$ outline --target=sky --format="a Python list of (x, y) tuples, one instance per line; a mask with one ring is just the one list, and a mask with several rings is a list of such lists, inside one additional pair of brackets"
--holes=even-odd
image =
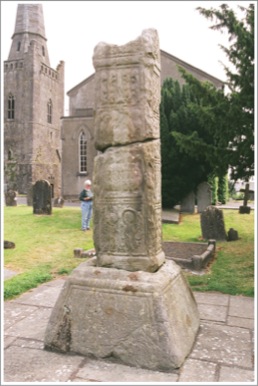
[[(144, 29), (155, 28), (158, 32), (161, 49), (194, 66), (224, 81), (226, 80), (225, 73), (222, 63), (227, 64), (227, 58), (219, 45), (228, 46), (228, 34), (210, 29), (212, 22), (204, 17), (195, 9), (199, 6), (208, 9), (212, 7), (217, 9), (221, 3), (226, 3), (236, 11), (238, 4), (247, 7), (251, 3), (257, 3), (253, 1), (106, 1), (1, 1), (1, 61), (7, 60), (11, 44), (16, 20), (17, 4), (26, 3), (38, 3), (43, 4), (43, 10), (46, 36), (51, 67), (55, 69), (62, 59), (65, 63), (65, 93), (95, 72), (92, 62), (93, 50), (100, 41), (112, 44), (123, 45), (139, 37)], [(65, 116), (67, 114), (68, 100), (66, 96)]]

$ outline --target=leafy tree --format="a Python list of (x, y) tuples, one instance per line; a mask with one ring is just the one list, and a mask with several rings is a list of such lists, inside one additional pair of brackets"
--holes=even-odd
[[(247, 180), (254, 174), (254, 29), (254, 4), (249, 4), (248, 8), (238, 6), (243, 15), (243, 19), (239, 20), (233, 10), (228, 7), (228, 5), (224, 4), (217, 9), (212, 8), (208, 10), (201, 7), (197, 8), (201, 14), (216, 23), (209, 28), (228, 33), (230, 45), (229, 48), (221, 46), (232, 66), (224, 66), (228, 80), (227, 84), (231, 92), (229, 95), (229, 105), (228, 112), (226, 117), (228, 126), (227, 133), (228, 144), (227, 153), (227, 158), (232, 172), (231, 177), (235, 180), (239, 178)], [(219, 125), (217, 130), (221, 131)]]
[(218, 177), (214, 175), (210, 175), (208, 178), (208, 182), (211, 188), (211, 203), (212, 205), (216, 205), (218, 202)]
[(170, 78), (164, 81), (161, 92), (160, 118), (161, 136), (162, 177), (162, 203), (163, 207), (171, 207), (179, 203), (187, 194), (196, 189), (199, 183), (207, 180), (207, 176), (212, 172), (213, 168), (207, 160), (207, 154), (198, 148), (194, 151), (185, 151), (184, 147), (179, 145), (180, 140), (178, 138), (181, 134), (184, 136), (190, 136), (194, 133), (201, 132), (203, 128), (200, 124), (200, 120), (198, 115), (199, 111), (195, 108), (198, 103), (198, 99), (187, 84), (181, 87), (178, 82)]
[[(194, 116), (194, 121), (192, 121), (191, 130), (186, 131), (181, 129), (171, 132), (177, 144), (182, 152), (187, 154), (196, 159), (202, 158), (206, 165), (206, 169), (217, 176), (224, 176), (228, 168), (228, 148), (229, 138), (227, 134), (228, 124), (226, 117), (229, 109), (229, 98), (224, 95), (223, 89), (218, 89), (212, 84), (208, 82), (201, 82), (188, 73), (182, 68), (178, 68), (186, 82), (187, 88), (192, 96), (192, 99), (187, 104), (187, 109), (192, 112), (192, 116)], [(205, 181), (209, 177), (207, 173)]]
[(218, 181), (218, 201), (223, 204), (225, 204), (228, 200), (229, 196), (228, 185), (228, 176), (226, 175), (221, 177), (220, 177)]

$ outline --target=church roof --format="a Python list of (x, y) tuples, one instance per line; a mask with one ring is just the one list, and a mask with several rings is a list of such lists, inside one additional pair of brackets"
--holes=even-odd
[[(204, 71), (199, 69), (184, 61), (170, 54), (165, 51), (160, 49), (160, 52), (161, 56), (167, 57), (169, 59), (174, 62), (178, 65), (183, 67), (190, 72), (194, 72), (197, 73), (204, 78), (205, 78), (212, 83), (218, 85), (218, 83), (221, 87), (224, 83), (223, 81), (211, 75)], [(67, 94), (68, 96), (78, 89), (79, 88), (84, 85), (91, 81), (94, 77), (96, 73), (94, 73), (88, 77), (68, 91)]]

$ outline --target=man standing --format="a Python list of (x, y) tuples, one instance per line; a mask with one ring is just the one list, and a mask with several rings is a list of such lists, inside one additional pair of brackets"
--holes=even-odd
[(85, 231), (90, 229), (90, 223), (92, 212), (92, 204), (93, 194), (91, 190), (91, 182), (90, 180), (86, 180), (84, 184), (85, 186), (83, 190), (81, 192), (79, 198), (81, 202), (82, 218), (82, 230)]

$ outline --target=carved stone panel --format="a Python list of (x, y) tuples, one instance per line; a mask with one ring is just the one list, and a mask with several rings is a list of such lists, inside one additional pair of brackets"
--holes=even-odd
[(156, 270), (164, 258), (161, 245), (161, 217), (160, 174), (160, 140), (134, 144), (124, 147), (111, 148), (95, 158), (93, 186), (94, 184), (94, 244), (100, 265), (117, 267), (132, 270), (139, 269), (143, 263), (146, 270)]
[(143, 31), (143, 33), (138, 39), (123, 46), (109, 45), (104, 43), (100, 43), (95, 47), (93, 60), (96, 71), (95, 78), (96, 85), (95, 102), (96, 107), (95, 124), (95, 144), (97, 149), (103, 150), (110, 146), (122, 145), (138, 141), (159, 138), (159, 115), (160, 93), (160, 55), (157, 32), (151, 29)]

